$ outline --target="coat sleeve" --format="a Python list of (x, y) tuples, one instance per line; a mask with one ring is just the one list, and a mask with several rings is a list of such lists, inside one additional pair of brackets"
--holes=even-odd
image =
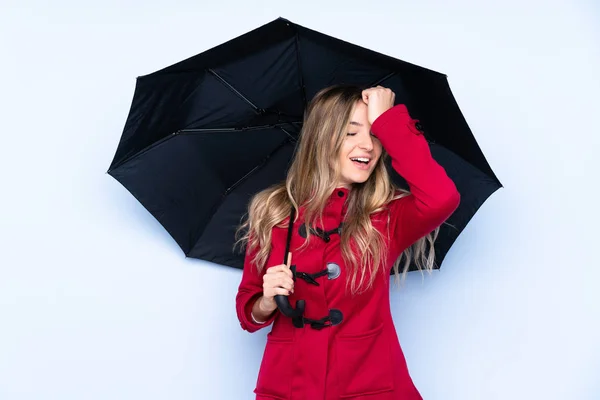
[(251, 313), (252, 308), (255, 302), (263, 293), (263, 277), (265, 270), (261, 273), (258, 272), (255, 264), (251, 261), (258, 250), (256, 248), (251, 252), (246, 251), (244, 265), (241, 280), (236, 297), (236, 311), (241, 328), (249, 332), (254, 332), (262, 328), (269, 326), (273, 321), (278, 311), (275, 311), (265, 323), (257, 324), (252, 320)]
[(371, 131), (381, 142), (384, 149), (390, 154), (393, 169), (407, 181), (411, 194), (405, 197), (393, 201), (390, 205), (390, 232), (393, 244), (397, 246), (402, 251), (441, 225), (458, 207), (460, 200), (460, 195), (454, 183), (447, 175), (443, 167), (438, 164), (432, 156), (428, 144), (421, 131), (416, 128), (416, 120), (412, 119), (405, 105), (399, 104), (380, 115), (372, 124)]

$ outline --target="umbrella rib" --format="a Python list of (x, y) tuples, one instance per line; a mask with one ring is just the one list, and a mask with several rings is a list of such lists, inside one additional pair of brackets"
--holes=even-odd
[(297, 140), (293, 135), (280, 126), (279, 128), (289, 137), (291, 141), (296, 142)]
[(377, 80), (369, 86), (372, 87), (379, 85), (382, 82), (390, 78), (396, 74), (397, 72), (398, 71), (394, 71)]
[(257, 130), (271, 128), (279, 128), (289, 137), (288, 141), (297, 141), (297, 139), (290, 133), (282, 127), (289, 124), (301, 124), (301, 121), (293, 121), (286, 123), (281, 123), (269, 125), (253, 126), (238, 128), (211, 128), (189, 129), (181, 129), (142, 149), (136, 153), (124, 159), (107, 172), (109, 172), (119, 167), (132, 159), (137, 157), (168, 140), (180, 134), (189, 133), (202, 133), (225, 132), (243, 131), (252, 130)]
[[(289, 139), (284, 141), (278, 146), (270, 153), (262, 159), (260, 163), (247, 173), (241, 178), (228, 188), (224, 192), (221, 197), (213, 206), (210, 215), (214, 215), (217, 209), (222, 205), (226, 198), (228, 194), (229, 194), (255, 172), (264, 166), (270, 157), (285, 145), (292, 141)], [(202, 231), (197, 238), (194, 239), (194, 243), (197, 243), (203, 235), (204, 231)]]
[(289, 139), (284, 141), (278, 146), (270, 153), (262, 159), (258, 165), (257, 165), (251, 170), (232, 185), (227, 189), (223, 195), (223, 198), (236, 188), (255, 172), (264, 166), (271, 156), (284, 146), (293, 141)]
[(299, 33), (295, 25), (294, 26), (295, 31), (296, 29), (295, 42), (296, 54), (298, 70), (299, 74), (300, 85), (302, 92), (304, 108), (306, 108), (307, 102), (306, 90), (305, 88), (302, 69), (300, 56), (299, 45)]
[[(188, 133), (221, 132), (244, 131), (251, 130), (256, 130), (272, 128), (279, 128), (283, 130), (282, 126), (293, 124), (301, 124), (301, 121), (290, 121), (292, 122), (279, 123), (275, 124), (255, 126), (239, 127), (210, 128), (196, 128), (182, 129), (177, 132), (182, 133)], [(288, 135), (290, 134), (284, 130)]]
[(110, 172), (118, 168), (131, 160), (145, 153), (153, 148), (158, 146), (171, 139), (175, 137), (181, 131), (178, 131), (164, 137), (157, 141), (149, 145), (135, 153), (127, 157), (106, 172)]
[(217, 79), (227, 87), (235, 94), (251, 106), (257, 114), (261, 114), (261, 109), (260, 109), (253, 103), (247, 98), (243, 95), (230, 84), (222, 77), (218, 74), (212, 69), (208, 68), (208, 72), (215, 76)]

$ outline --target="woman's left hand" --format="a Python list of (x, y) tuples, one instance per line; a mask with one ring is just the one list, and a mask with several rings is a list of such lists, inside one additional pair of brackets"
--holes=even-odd
[(380, 86), (362, 90), (362, 96), (363, 100), (368, 106), (368, 120), (371, 125), (383, 113), (394, 106), (395, 94), (391, 89)]

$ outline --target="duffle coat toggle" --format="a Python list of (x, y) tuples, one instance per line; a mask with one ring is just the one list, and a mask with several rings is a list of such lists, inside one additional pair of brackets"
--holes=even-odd
[[(308, 273), (300, 271), (294, 271), (294, 278), (298, 277), (313, 285), (320, 286), (316, 279), (323, 276), (327, 276), (329, 280), (335, 279), (340, 276), (341, 272), (340, 266), (334, 263), (328, 263), (326, 268), (316, 273)], [(310, 229), (311, 233), (320, 238), (326, 243), (330, 242), (330, 236), (334, 234), (341, 234), (343, 223), (342, 221), (337, 228), (327, 231), (325, 231), (318, 227)], [(306, 239), (307, 238), (306, 225), (302, 223), (298, 231), (300, 236)]]
[(295, 266), (293, 270), (291, 267), (295, 279), (297, 277), (305, 280), (307, 283), (319, 286), (321, 285), (315, 279), (323, 276), (327, 276), (329, 280), (335, 279), (339, 277), (341, 273), (341, 269), (339, 265), (331, 262), (327, 264), (326, 268), (316, 273), (311, 274), (306, 272), (296, 271)]
[(310, 324), (311, 328), (318, 330), (341, 323), (343, 319), (343, 315), (341, 311), (337, 309), (329, 309), (329, 315), (320, 319), (316, 320), (310, 319), (303, 316), (293, 317), (292, 320), (294, 326), (298, 328), (303, 328), (306, 324)]
[[(324, 231), (324, 230), (318, 227), (310, 229), (311, 233), (316, 236), (321, 238), (324, 242), (329, 243), (331, 239), (330, 236), (334, 234), (341, 234), (341, 230), (343, 225), (343, 221), (338, 227), (328, 231)], [(304, 223), (299, 227), (298, 232), (300, 236), (306, 239), (307, 237), (306, 225)]]
[[(291, 318), (293, 325), (297, 328), (303, 328), (308, 323), (313, 329), (320, 330), (326, 327), (336, 325), (342, 322), (343, 318), (343, 313), (337, 309), (329, 309), (329, 315), (317, 320), (307, 318), (302, 314)], [(329, 280), (338, 278), (341, 273), (341, 267), (337, 264), (331, 262), (327, 264), (326, 268), (316, 273), (309, 273), (297, 270), (296, 264), (290, 267), (295, 282), (297, 277), (304, 280), (308, 283), (317, 286), (321, 285), (315, 280), (323, 276), (327, 276)], [(341, 231), (343, 223), (342, 221), (337, 228), (326, 231), (318, 227), (314, 228), (310, 228), (311, 233), (321, 238), (327, 244), (330, 240), (330, 235), (335, 234), (341, 235)], [(301, 237), (307, 238), (306, 225), (301, 224), (298, 232)], [(293, 219), (295, 212), (292, 208), (289, 224), (288, 233), (292, 231)], [(342, 198), (344, 193), (340, 191), (338, 194)]]

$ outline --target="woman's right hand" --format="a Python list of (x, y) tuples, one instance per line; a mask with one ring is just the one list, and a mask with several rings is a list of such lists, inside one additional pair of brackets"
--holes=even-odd
[(379, 86), (369, 88), (362, 91), (362, 96), (363, 100), (368, 106), (368, 120), (370, 124), (373, 124), (376, 119), (382, 114), (394, 106), (395, 100), (395, 93), (389, 88)]
[(287, 296), (293, 292), (294, 287), (293, 274), (290, 268), (292, 255), (290, 252), (287, 259), (287, 264), (282, 264), (268, 268), (266, 272), (263, 276), (263, 297), (261, 301), (261, 307), (267, 312), (273, 311), (278, 308), (274, 298), (277, 295), (283, 295)]

